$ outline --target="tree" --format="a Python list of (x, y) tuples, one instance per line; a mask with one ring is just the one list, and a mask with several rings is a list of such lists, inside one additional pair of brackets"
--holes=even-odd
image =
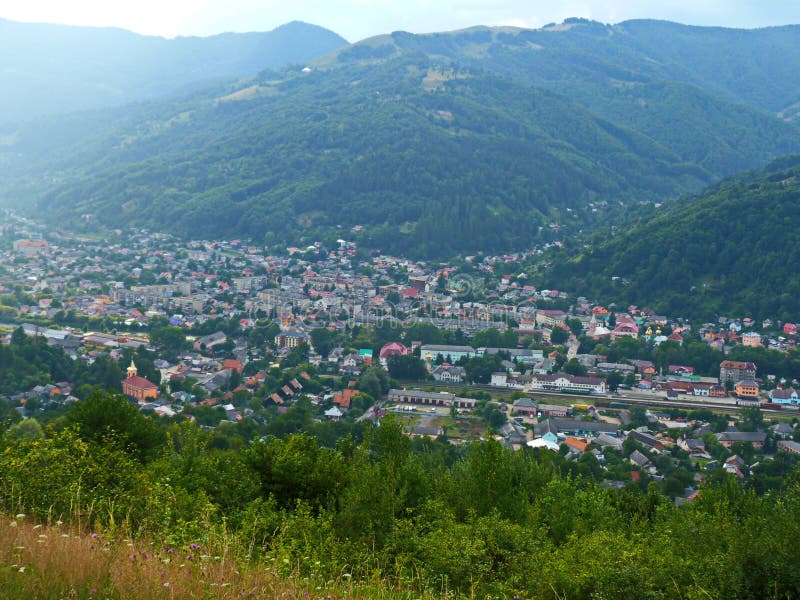
[(151, 344), (161, 353), (171, 358), (175, 357), (187, 348), (186, 336), (182, 328), (175, 326), (166, 326), (151, 330), (150, 337)]
[(550, 338), (553, 345), (561, 345), (565, 343), (569, 338), (569, 331), (559, 326), (555, 326), (552, 330)]
[(82, 438), (98, 443), (110, 443), (117, 446), (139, 460), (143, 460), (153, 456), (163, 443), (165, 437), (152, 419), (145, 416), (134, 405), (121, 395), (110, 393), (102, 393), (95, 391), (89, 398), (78, 403), (66, 414), (67, 422), (76, 428)]
[(42, 427), (36, 419), (28, 418), (18, 422), (11, 427), (9, 429), (6, 435), (8, 440), (22, 440), (29, 441), (44, 438), (44, 433)]
[(606, 380), (606, 384), (609, 390), (613, 392), (618, 390), (620, 384), (623, 382), (624, 378), (622, 374), (617, 371), (613, 371), (608, 374)]
[(739, 428), (743, 431), (747, 431), (751, 432), (756, 431), (762, 428), (764, 424), (763, 414), (758, 406), (746, 407), (742, 408), (739, 414), (741, 418)]
[(486, 355), (479, 357), (471, 357), (465, 364), (465, 368), (468, 379), (473, 382), (485, 384), (490, 382), (492, 373), (502, 370), (501, 359), (497, 354), (492, 355)]
[(563, 371), (568, 374), (578, 376), (585, 376), (588, 372), (586, 367), (579, 362), (576, 358), (571, 358), (563, 367)]
[(387, 364), (389, 375), (393, 378), (407, 380), (422, 380), (427, 378), (428, 374), (424, 362), (417, 357), (410, 355), (394, 355), (388, 358)]
[(565, 321), (566, 325), (568, 326), (570, 330), (576, 337), (580, 335), (583, 331), (583, 326), (581, 320), (577, 318), (567, 318)]
[(336, 344), (338, 339), (337, 333), (329, 330), (324, 327), (312, 329), (310, 334), (312, 345), (315, 351), (323, 357), (327, 357)]

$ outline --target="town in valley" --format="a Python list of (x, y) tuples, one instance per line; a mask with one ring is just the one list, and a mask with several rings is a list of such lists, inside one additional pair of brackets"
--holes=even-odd
[(591, 290), (538, 290), (521, 269), (524, 261), (544, 249), (517, 254), (467, 257), (459, 264), (423, 262), (363, 250), (347, 239), (273, 251), (238, 240), (186, 241), (161, 233), (116, 231), (98, 238), (68, 234), (8, 212), (1, 231), (0, 306), (4, 346), (45, 345), (71, 366), (66, 370), (42, 363), (28, 375), (3, 373), (0, 394), (9, 423), (32, 417), (45, 422), (102, 387), (121, 393), (144, 412), (158, 418), (193, 421), (224, 436), (234, 431), (254, 439), (304, 420), (344, 428), (388, 418), (400, 419), (408, 436), (457, 445), (493, 436), (512, 449), (541, 448), (562, 454), (610, 485), (657, 481), (676, 502), (690, 501), (703, 480), (725, 471), (764, 487), (788, 470), (800, 451), (797, 411), (800, 393), (796, 374), (798, 326), (791, 323), (731, 314), (703, 324), (637, 306), (604, 305), (591, 299)]

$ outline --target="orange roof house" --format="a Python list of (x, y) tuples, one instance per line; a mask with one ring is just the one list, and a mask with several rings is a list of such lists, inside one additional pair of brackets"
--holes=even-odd
[(243, 369), (243, 365), (240, 360), (232, 359), (226, 359), (223, 364), (223, 369), (229, 369), (237, 372), (242, 375)]
[(582, 453), (586, 451), (590, 445), (588, 441), (570, 436), (566, 438), (564, 443), (569, 447), (578, 451)]
[(361, 393), (357, 390), (353, 389), (346, 389), (339, 393), (335, 394), (333, 402), (342, 408), (349, 408), (351, 404), (352, 398)]

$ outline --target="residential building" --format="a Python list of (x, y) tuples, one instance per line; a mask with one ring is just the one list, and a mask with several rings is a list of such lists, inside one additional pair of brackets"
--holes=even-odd
[(800, 397), (800, 393), (795, 388), (787, 388), (783, 389), (775, 389), (770, 392), (770, 401), (775, 404), (788, 405), (797, 405)]
[(431, 372), (431, 374), (436, 381), (447, 383), (463, 383), (466, 373), (465, 369), (459, 366), (445, 365), (438, 365)]
[(751, 443), (754, 448), (763, 448), (764, 442), (767, 434), (761, 431), (757, 432), (748, 432), (730, 431), (715, 434), (718, 440), (724, 447), (729, 448), (736, 443)]
[(758, 382), (751, 380), (741, 380), (736, 383), (735, 388), (736, 395), (740, 398), (755, 399), (759, 398), (759, 392), (760, 390)]
[(777, 445), (778, 450), (779, 450), (794, 454), (800, 454), (800, 443), (795, 442), (790, 440), (778, 440)]
[(422, 360), (429, 362), (435, 362), (439, 356), (446, 361), (452, 363), (458, 362), (462, 359), (469, 359), (480, 354), (472, 346), (442, 345), (427, 344), (421, 346), (420, 351)]
[(599, 378), (574, 376), (563, 373), (558, 373), (550, 375), (533, 375), (529, 388), (532, 390), (542, 390), (592, 394), (590, 393), (601, 394), (606, 393), (606, 387), (605, 380)]
[(279, 348), (295, 348), (305, 343), (306, 344), (310, 343), (310, 337), (305, 333), (290, 331), (282, 332), (275, 336), (274, 341)]
[(747, 332), (742, 335), (742, 344), (747, 347), (762, 347), (761, 334), (754, 332)]
[(720, 381), (724, 383), (729, 380), (735, 383), (742, 380), (751, 380), (755, 379), (757, 369), (755, 364), (751, 362), (726, 360), (721, 362), (720, 367)]

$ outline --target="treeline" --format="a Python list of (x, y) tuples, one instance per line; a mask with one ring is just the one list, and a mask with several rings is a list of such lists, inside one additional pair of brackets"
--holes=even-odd
[[(156, 421), (143, 415), (123, 398), (96, 394), (41, 431), (3, 435), (0, 457), (0, 500), (5, 510), (52, 520), (70, 518), (125, 535), (145, 535), (163, 545), (209, 545), (222, 530), (243, 540), (250, 559), (280, 572), (387, 581), (392, 585), (469, 597), (589, 598), (604, 597), (666, 598), (673, 597), (779, 598), (800, 596), (800, 576), (795, 563), (800, 523), (800, 484), (795, 473), (785, 478), (782, 490), (760, 495), (720, 472), (702, 487), (697, 499), (679, 510), (645, 476), (618, 489), (601, 485), (603, 469), (588, 458), (574, 463), (548, 451), (510, 451), (494, 440), (457, 448), (443, 440), (409, 439), (396, 421), (386, 418), (379, 426), (346, 424), (299, 424), (252, 443), (237, 434), (237, 425), (211, 433), (188, 422)], [(213, 441), (227, 435), (227, 447)]]

